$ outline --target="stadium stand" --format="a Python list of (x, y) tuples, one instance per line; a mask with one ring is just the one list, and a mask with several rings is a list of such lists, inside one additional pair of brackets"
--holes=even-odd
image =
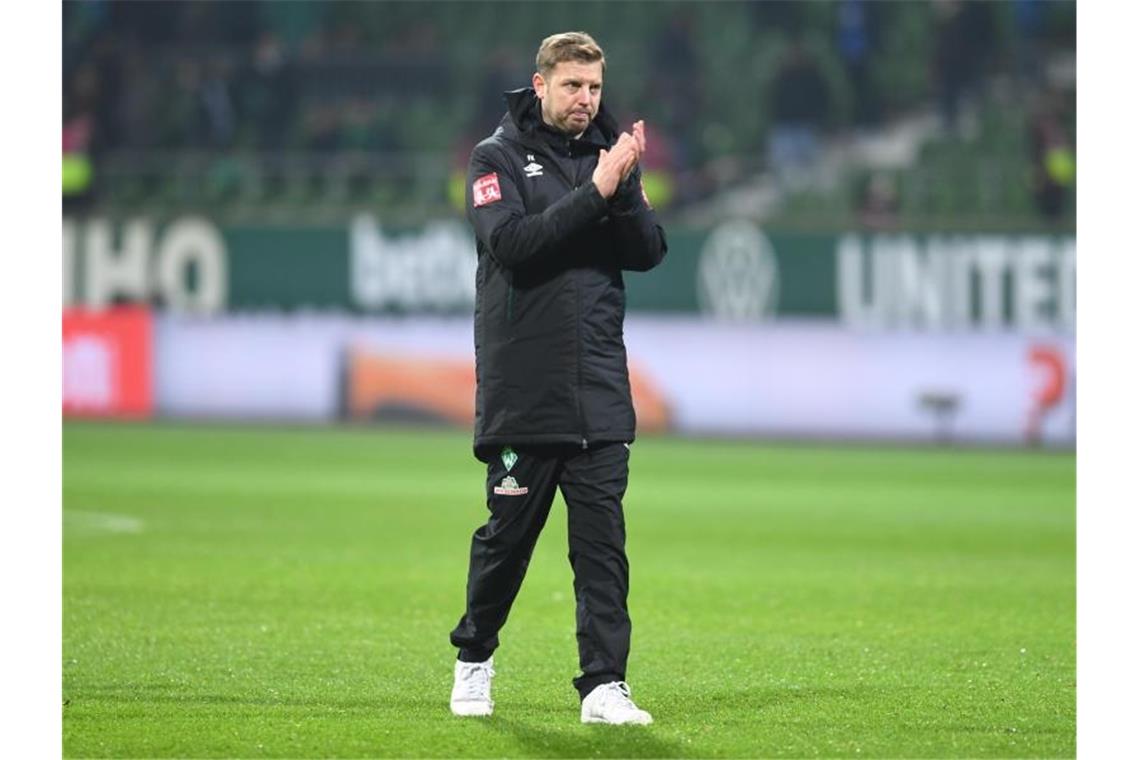
[[(836, 0), (816, 3), (442, 3), (112, 2), (64, 4), (64, 135), (77, 170), (64, 209), (161, 213), (173, 207), (259, 221), (340, 218), (353, 210), (383, 208), (411, 222), (455, 214), (455, 179), (470, 147), (497, 122), (497, 92), (527, 83), (536, 42), (552, 30), (582, 28), (595, 32), (612, 62), (606, 85), (623, 121), (644, 116), (662, 147), (653, 160), (662, 214), (686, 221), (736, 209), (784, 226), (1071, 227), (1075, 224), (1072, 169), (1075, 129), (1075, 82), (1068, 71), (1076, 28), (1074, 3), (882, 3)], [(807, 170), (789, 175), (775, 164), (772, 147), (783, 134), (805, 134), (773, 105), (787, 76), (803, 91), (804, 69), (787, 66), (791, 50), (799, 50), (817, 94), (806, 104), (811, 121)]]

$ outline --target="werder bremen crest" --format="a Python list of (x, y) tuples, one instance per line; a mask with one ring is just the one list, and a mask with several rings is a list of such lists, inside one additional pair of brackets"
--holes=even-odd
[(523, 495), (528, 492), (528, 487), (522, 486), (520, 487), (515, 479), (508, 475), (503, 479), (499, 485), (494, 487), (494, 493), (498, 495), (514, 496)]
[(508, 471), (511, 470), (518, 459), (517, 455), (510, 446), (508, 446), (503, 448), (501, 455), (502, 462)]

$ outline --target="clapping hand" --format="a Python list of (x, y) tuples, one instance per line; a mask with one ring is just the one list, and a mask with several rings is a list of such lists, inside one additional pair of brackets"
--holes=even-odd
[(644, 122), (640, 120), (633, 125), (633, 133), (623, 132), (610, 150), (600, 150), (597, 166), (592, 178), (602, 196), (608, 199), (613, 195), (621, 181), (625, 180), (632, 172), (645, 149)]

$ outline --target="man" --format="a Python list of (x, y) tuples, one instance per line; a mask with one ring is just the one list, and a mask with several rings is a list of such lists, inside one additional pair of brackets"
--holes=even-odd
[(582, 701), (582, 722), (648, 724), (653, 719), (631, 701), (625, 675), (631, 633), (627, 609), (628, 573), (622, 505), (635, 426), (623, 338), (625, 296), (622, 270), (646, 271), (659, 264), (666, 252), (665, 236), (641, 189), (638, 160), (646, 148), (643, 122), (622, 133), (600, 102), (605, 62), (602, 50), (588, 34), (573, 32), (546, 37), (538, 51), (532, 87), (506, 93), (508, 111), (493, 135), (476, 146), (470, 159), (466, 208), (476, 236), (478, 256), (475, 332), (477, 388), (474, 452), (487, 466), (488, 522), (473, 534), (464, 614), (450, 639), (459, 650), (450, 707), (456, 715), (490, 715), (494, 651), (558, 487), (568, 506), (569, 558), (573, 569), (581, 675), (573, 680)]

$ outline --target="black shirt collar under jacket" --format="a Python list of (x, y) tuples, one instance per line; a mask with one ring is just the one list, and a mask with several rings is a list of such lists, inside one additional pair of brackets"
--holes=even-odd
[(618, 135), (617, 123), (608, 112), (604, 104), (600, 104), (598, 112), (583, 135), (576, 140), (548, 125), (541, 119), (541, 102), (531, 86), (503, 93), (508, 109), (499, 126), (507, 138), (524, 142), (534, 142), (555, 148), (560, 154), (577, 155), (597, 152), (603, 148), (607, 148), (615, 142)]

